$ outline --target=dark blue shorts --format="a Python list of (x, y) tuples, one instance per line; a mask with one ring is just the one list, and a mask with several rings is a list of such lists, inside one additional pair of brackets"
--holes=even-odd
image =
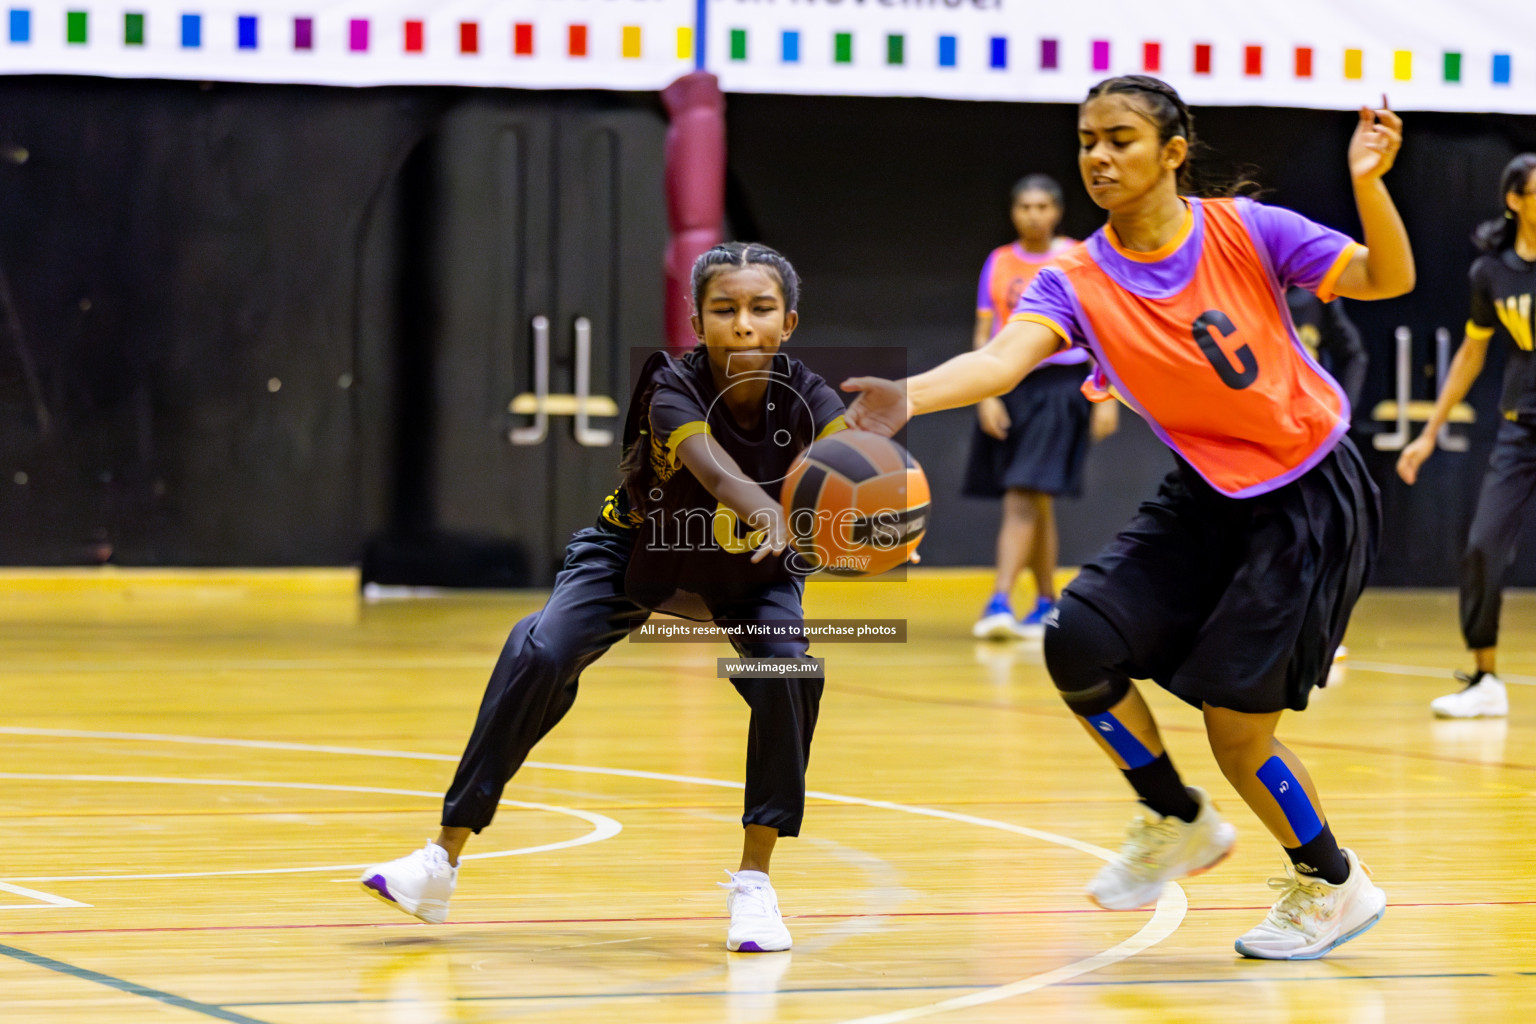
[(1045, 365), (1030, 373), (1013, 391), (1003, 397), (1011, 422), (1007, 438), (999, 441), (975, 427), (962, 492), (965, 496), (995, 498), (1014, 488), (1060, 496), (1075, 497), (1081, 493), (1084, 463), (1089, 445), (1089, 417), (1091, 404), (1079, 389), (1088, 372), (1087, 364)]
[(1356, 448), (1347, 438), (1300, 478), (1269, 493), (1241, 500), (1220, 495), (1183, 461), (1129, 523), (1065, 589), (1102, 613), (1124, 637), (1133, 656), (1126, 670), (1133, 678), (1150, 678), (1186, 702), (1250, 713), (1305, 709), (1312, 687), (1324, 685), (1333, 657), (1376, 558), (1380, 532), (1379, 495)]

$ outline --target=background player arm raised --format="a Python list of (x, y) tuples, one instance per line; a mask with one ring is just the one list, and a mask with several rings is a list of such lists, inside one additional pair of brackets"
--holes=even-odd
[(730, 509), (754, 532), (762, 531), (763, 540), (751, 557), (752, 562), (759, 562), (768, 555), (782, 553), (789, 540), (780, 503), (750, 479), (730, 455), (708, 433), (697, 433), (688, 437), (678, 445), (677, 456), (684, 466), (721, 504)]
[(1387, 107), (1385, 95), (1380, 110), (1363, 107), (1348, 148), (1348, 163), (1366, 248), (1356, 253), (1337, 279), (1333, 290), (1339, 295), (1356, 299), (1382, 299), (1403, 295), (1414, 288), (1416, 273), (1407, 231), (1381, 177), (1391, 168), (1402, 142), (1402, 120)]
[(1035, 321), (1015, 321), (1008, 324), (982, 348), (955, 357), (929, 371), (897, 382), (871, 377), (850, 378), (842, 384), (843, 390), (863, 392), (846, 413), (849, 424), (855, 428), (893, 436), (912, 416), (972, 404), (985, 397), (1003, 395), (1016, 386), (1030, 370), (1061, 347), (1063, 341), (1053, 330)]

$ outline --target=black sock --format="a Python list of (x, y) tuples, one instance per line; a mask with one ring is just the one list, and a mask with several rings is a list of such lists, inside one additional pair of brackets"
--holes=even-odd
[(1184, 786), (1168, 755), (1164, 753), (1151, 762), (1138, 768), (1125, 769), (1122, 773), (1144, 803), (1157, 814), (1164, 816), (1174, 816), (1186, 822), (1192, 822), (1198, 814), (1199, 806)]
[(1320, 878), (1334, 885), (1342, 884), (1348, 878), (1350, 871), (1347, 859), (1338, 845), (1329, 826), (1325, 823), (1321, 831), (1311, 840), (1296, 848), (1284, 848), (1298, 872)]

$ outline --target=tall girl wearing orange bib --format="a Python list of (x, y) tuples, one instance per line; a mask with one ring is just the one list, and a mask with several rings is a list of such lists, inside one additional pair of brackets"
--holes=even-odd
[(1284, 710), (1304, 710), (1312, 687), (1321, 685), (1375, 557), (1379, 528), (1379, 497), (1346, 433), (1350, 413), (1344, 393), (1295, 336), (1283, 292), (1294, 285), (1321, 297), (1388, 298), (1412, 289), (1415, 271), (1406, 232), (1382, 180), (1401, 145), (1401, 120), (1389, 109), (1363, 109), (1347, 154), (1365, 245), (1289, 211), (1239, 198), (1186, 198), (1193, 119), (1175, 91), (1158, 79), (1126, 75), (1095, 86), (1079, 111), (1079, 171), (1093, 201), (1110, 215), (1102, 230), (1037, 273), (1006, 326), (988, 345), (900, 383), (858, 377), (843, 387), (863, 392), (847, 416), (857, 428), (893, 432), (912, 415), (959, 406), (1009, 390), (1036, 363), (1067, 346), (1086, 348), (1094, 365), (1089, 398), (1118, 399), (1143, 416), (1175, 455), (1176, 468), (1122, 532), (1069, 585), (1045, 634), (1045, 663), (1064, 701), (1132, 785), (1146, 809), (1131, 825), (1122, 851), (1087, 885), (1090, 898), (1107, 909), (1131, 909), (1155, 903), (1164, 882), (1211, 868), (1229, 853), (1236, 837), (1203, 790), (1183, 785), (1133, 679), (1149, 679), (1201, 710), (1214, 756), (1230, 784), (1281, 844), (1294, 867), (1268, 917), (1235, 942), (1239, 953), (1264, 959), (1311, 959), (1362, 933), (1381, 919), (1387, 900), (1356, 855), (1336, 842), (1309, 773), (1274, 734)]

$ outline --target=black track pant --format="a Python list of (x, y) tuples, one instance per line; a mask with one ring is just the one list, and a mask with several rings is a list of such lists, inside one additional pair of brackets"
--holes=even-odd
[(1504, 577), (1515, 556), (1517, 542), (1536, 484), (1536, 422), (1506, 421), (1501, 424), (1480, 493), (1460, 571), (1460, 610), (1462, 631), (1468, 648), (1474, 650), (1496, 646)]
[[(505, 786), (538, 742), (574, 704), (580, 673), (650, 614), (625, 596), (624, 580), (631, 540), (605, 530), (588, 527), (574, 535), (546, 607), (515, 625), (492, 672), (471, 736), (445, 800), (442, 823), (445, 827), (466, 827), (478, 832), (491, 822)], [(776, 827), (782, 835), (797, 836), (803, 816), (806, 766), (824, 684), (822, 678), (731, 680), (750, 708), (743, 823)], [(754, 599), (722, 610), (721, 619), (797, 623), (803, 619), (800, 583), (785, 583), (769, 587)], [(806, 641), (740, 641), (733, 644), (743, 658), (805, 657)]]

